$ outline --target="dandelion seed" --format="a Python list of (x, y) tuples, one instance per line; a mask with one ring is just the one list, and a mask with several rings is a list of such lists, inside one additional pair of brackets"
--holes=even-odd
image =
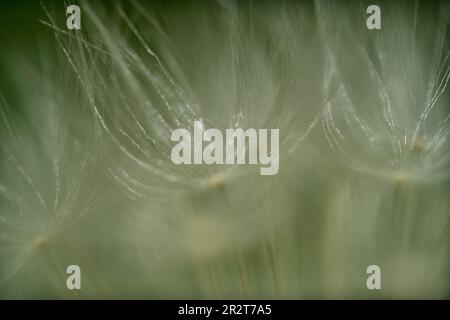
[(115, 8), (125, 28), (108, 25), (99, 8), (92, 9), (88, 4), (84, 5), (85, 19), (92, 25), (85, 24), (86, 33), (79, 32), (69, 40), (76, 42), (70, 48), (51, 18), (47, 24), (53, 27), (68, 61), (77, 77), (96, 119), (96, 141), (108, 172), (116, 183), (131, 197), (169, 197), (202, 188), (217, 176), (238, 176), (247, 171), (234, 167), (177, 166), (170, 162), (171, 132), (179, 127), (191, 130), (195, 120), (202, 121), (206, 128), (279, 128), (281, 143), (288, 150), (294, 148), (315, 124), (315, 120), (328, 98), (328, 92), (321, 84), (326, 74), (327, 61), (321, 54), (321, 42), (312, 35), (315, 31), (313, 7), (305, 4), (288, 4), (281, 6), (262, 4), (255, 6), (226, 2), (198, 6), (192, 3), (181, 10), (168, 10), (167, 5), (153, 4), (146, 10), (136, 2), (131, 10), (142, 12), (143, 25), (135, 25), (127, 12), (120, 5)]
[[(49, 264), (48, 268), (54, 271), (55, 259), (52, 252), (56, 239), (62, 234), (65, 227), (72, 219), (83, 214), (89, 210), (94, 185), (90, 157), (89, 131), (84, 120), (84, 113), (78, 108), (71, 109), (72, 102), (61, 97), (63, 86), (59, 85), (59, 91), (55, 91), (49, 78), (42, 78), (33, 68), (26, 66), (20, 58), (14, 65), (15, 75), (22, 85), (20, 89), (23, 107), (12, 110), (4, 98), (0, 105), (0, 265), (0, 285), (12, 277), (28, 262), (33, 263), (33, 256), (42, 256)], [(44, 75), (49, 67), (44, 64)], [(22, 111), (18, 116), (16, 109)]]
[[(450, 43), (446, 37), (449, 25), (449, 16), (444, 4), (440, 13), (429, 8), (419, 11), (417, 6), (406, 7), (393, 4), (384, 10), (384, 28), (375, 34), (368, 31), (357, 31), (343, 11), (338, 8), (333, 13), (334, 19), (339, 19), (341, 25), (334, 41), (329, 43), (330, 59), (335, 61), (334, 76), (339, 85), (335, 98), (325, 108), (322, 123), (324, 132), (331, 146), (342, 158), (347, 166), (360, 172), (398, 181), (436, 181), (449, 178), (450, 172), (450, 144), (448, 139), (450, 132), (448, 105), (449, 92), (447, 86), (450, 76)], [(426, 23), (434, 16), (438, 16), (433, 26)], [(348, 60), (350, 53), (353, 58)]]

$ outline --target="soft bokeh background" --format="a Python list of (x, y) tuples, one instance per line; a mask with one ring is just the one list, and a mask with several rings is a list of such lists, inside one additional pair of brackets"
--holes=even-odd
[[(0, 96), (0, 298), (32, 298), (97, 299), (134, 298), (184, 298), (203, 299), (240, 298), (331, 299), (450, 298), (449, 224), (450, 218), (448, 88), (448, 1), (382, 2), (382, 31), (368, 31), (365, 26), (367, 1), (294, 2), (290, 1), (242, 1), (237, 4), (225, 1), (139, 1), (114, 5), (109, 1), (90, 1), (82, 7), (82, 31), (66, 32), (63, 1), (1, 1), (0, 6)], [(176, 127), (177, 119), (185, 125), (198, 114), (211, 126), (279, 127), (282, 138), (280, 170), (276, 176), (260, 176), (256, 168), (178, 168), (164, 160), (171, 144), (164, 125)], [(442, 89), (431, 116), (425, 119), (417, 139), (412, 132), (429, 100), (427, 88)], [(82, 290), (67, 290), (65, 268), (72, 263), (81, 266)], [(382, 291), (366, 289), (366, 268), (373, 264), (381, 266)], [(148, 54), (143, 41), (158, 55), (158, 59)], [(387, 101), (395, 115), (385, 117)], [(175, 110), (168, 114), (166, 102)], [(183, 114), (188, 104), (193, 110)]]

